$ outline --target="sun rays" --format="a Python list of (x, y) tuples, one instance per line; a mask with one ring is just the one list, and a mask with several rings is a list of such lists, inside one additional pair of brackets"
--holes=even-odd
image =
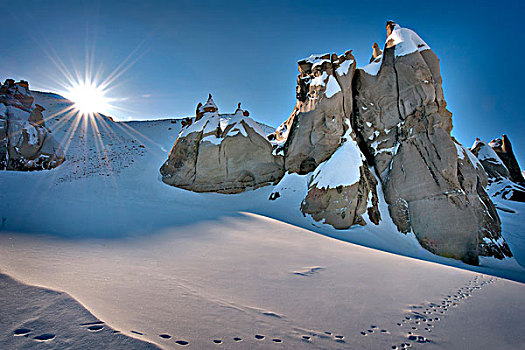
[[(44, 112), (44, 118), (60, 143), (66, 155), (66, 161), (62, 166), (69, 167), (81, 177), (93, 171), (102, 174), (111, 175), (107, 180), (113, 182), (113, 175), (119, 172), (118, 165), (114, 164), (116, 147), (125, 147), (131, 143), (138, 145), (148, 144), (151, 152), (166, 153), (161, 146), (126, 123), (113, 121), (111, 116), (119, 112), (132, 114), (125, 107), (125, 101), (134, 97), (128, 96), (118, 96), (118, 91), (126, 91), (120, 88), (130, 81), (124, 77), (124, 72), (129, 79), (130, 69), (144, 54), (140, 44), (112, 70), (108, 70), (100, 64), (96, 66), (94, 51), (86, 50), (85, 61), (67, 65), (57, 53), (51, 50), (44, 50), (50, 60), (57, 69), (58, 73), (51, 77), (43, 88), (48, 91), (55, 92), (67, 98), (64, 102), (51, 108)], [(71, 147), (76, 148), (74, 152), (67, 152)]]
[(97, 85), (95, 82), (88, 80), (83, 80), (85, 81), (75, 82), (64, 96), (74, 103), (73, 108), (79, 113), (84, 116), (91, 116), (97, 113), (107, 113), (110, 106), (110, 99), (106, 96), (106, 92), (102, 87)]

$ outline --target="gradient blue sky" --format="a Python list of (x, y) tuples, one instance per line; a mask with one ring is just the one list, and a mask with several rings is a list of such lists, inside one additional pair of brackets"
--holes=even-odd
[(335, 52), (340, 53), (351, 48), (360, 66), (369, 61), (372, 42), (385, 43), (385, 20), (391, 19), (403, 26), (413, 29), (428, 43), (440, 58), (446, 99), (453, 116), (454, 126), (453, 135), (469, 147), (477, 136), (488, 141), (505, 133), (511, 138), (521, 166), (525, 165), (523, 64), (525, 40), (523, 20), (525, 13), (525, 1), (475, 1), (469, 2), (447, 1), (274, 1), (48, 1), (0, 0), (0, 13), (2, 17), (2, 33), (0, 63), (0, 80), (10, 77), (29, 80), (32, 88), (58, 90), (57, 81), (64, 77), (51, 58), (59, 57), (70, 70), (84, 67), (87, 49), (94, 54), (94, 61), (107, 75), (128, 57), (135, 63), (116, 80), (111, 95), (122, 99), (114, 103), (122, 109), (112, 113), (119, 119), (152, 119), (192, 115), (198, 102), (206, 99), (208, 92), (212, 92), (221, 112), (232, 112), (240, 100), (254, 119), (276, 126), (288, 117), (295, 103), (296, 61), (313, 53)]

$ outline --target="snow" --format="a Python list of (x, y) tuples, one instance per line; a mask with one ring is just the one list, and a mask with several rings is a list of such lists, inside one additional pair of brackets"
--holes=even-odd
[(415, 32), (411, 30), (400, 26), (396, 24), (390, 36), (387, 37), (386, 42), (392, 41), (395, 46), (395, 56), (397, 57), (404, 56), (417, 51), (422, 51), (430, 49), (430, 48)]
[(24, 125), (24, 129), (26, 132), (29, 138), (28, 142), (29, 144), (34, 146), (38, 145), (39, 141), (38, 136), (38, 132), (35, 127), (28, 122), (27, 121)]
[(312, 69), (317, 66), (320, 65), (321, 65), (325, 62), (330, 62), (330, 59), (324, 59), (320, 57), (331, 55), (327, 53), (323, 53), (325, 54), (313, 54), (306, 58), (299, 61), (305, 61), (312, 64)]
[(375, 76), (377, 75), (379, 71), (382, 64), (382, 60), (383, 58), (381, 54), (379, 62), (374, 61), (370, 63), (369, 64), (358, 68), (364, 71), (370, 75)]
[[(266, 139), (266, 134), (258, 123), (251, 118), (243, 115), (242, 109), (234, 114), (218, 114), (217, 112), (209, 113), (205, 113), (202, 118), (197, 121), (193, 121), (193, 123), (187, 127), (182, 129), (178, 137), (185, 137), (194, 132), (202, 132), (203, 135), (210, 134), (201, 139), (204, 141), (210, 142), (216, 145), (220, 144), (226, 136), (234, 136), (240, 133), (246, 138), (248, 135), (244, 125), (245, 124)], [(221, 136), (217, 138), (216, 131), (220, 129)], [(227, 134), (221, 134), (232, 125)]]
[(328, 75), (324, 70), (322, 74), (322, 75), (316, 77), (311, 81), (310, 85), (315, 86), (325, 86), (325, 82), (328, 76)]
[(355, 61), (350, 59), (345, 61), (336, 69), (336, 73), (341, 76), (348, 74), (348, 72), (352, 63)]
[(482, 167), (482, 166), (478, 158), (467, 148), (459, 144), (454, 142), (454, 144), (456, 148), (457, 154), (460, 159), (465, 159), (466, 154), (468, 158), (472, 165), (476, 168)]
[(494, 150), (485, 142), (484, 141), (476, 140), (471, 148), (472, 150), (480, 144), (479, 151), (477, 157), (479, 160), (483, 161), (488, 161), (492, 163), (500, 165), (506, 168), (506, 167)]
[(315, 86), (324, 86), (326, 85), (325, 95), (329, 98), (330, 98), (337, 93), (341, 91), (341, 89), (337, 81), (334, 76), (330, 75), (323, 71), (322, 75), (316, 77), (311, 81), (310, 85)]
[(341, 89), (339, 85), (334, 76), (330, 75), (327, 83), (325, 94), (328, 98), (330, 98), (334, 95), (339, 92), (341, 92)]
[[(414, 31), (400, 26), (396, 24), (390, 36), (387, 37), (386, 42), (392, 41), (392, 44), (395, 45), (395, 57), (404, 56), (417, 51), (422, 51), (430, 49), (430, 48)], [(377, 59), (369, 64), (358, 68), (373, 76), (377, 75), (382, 64), (383, 56), (379, 55), (380, 60), (376, 63)], [(428, 84), (428, 81), (424, 82)]]
[[(27, 287), (0, 291), (0, 310), (8, 315), (0, 329), (0, 342), (28, 347), (35, 343), (32, 337), (13, 337), (14, 328), (30, 326), (35, 332), (56, 334), (56, 338), (43, 346), (53, 347), (63, 341), (94, 342), (77, 348), (97, 348), (97, 334), (104, 343), (105, 333), (91, 333), (79, 324), (101, 320), (108, 331), (115, 329), (128, 336), (146, 340), (167, 349), (179, 347), (174, 340), (185, 339), (196, 349), (214, 347), (213, 339), (222, 339), (224, 348), (266, 348), (274, 345), (289, 348), (390, 348), (409, 341), (415, 348), (418, 343), (408, 339), (408, 331), (429, 338), (435, 348), (488, 348), (509, 349), (522, 348), (524, 344), (520, 326), (525, 309), (523, 301), (524, 285), (503, 278), (525, 281), (525, 247), (522, 231), (524, 207), (505, 200), (496, 201), (497, 208), (511, 208), (513, 213), (500, 210), (504, 236), (516, 257), (502, 261), (483, 257), (478, 267), (434, 255), (420, 247), (413, 234), (400, 234), (390, 219), (381, 186), (377, 187), (382, 221), (377, 227), (365, 217), (367, 225), (344, 230), (336, 230), (302, 215), (299, 209), (312, 175), (286, 174), (279, 184), (236, 195), (195, 193), (164, 185), (158, 172), (181, 129), (180, 121), (172, 120), (119, 123), (100, 121), (98, 131), (86, 126), (69, 135), (68, 131), (75, 122), (58, 115), (47, 122), (57, 139), (67, 145), (67, 161), (56, 169), (43, 172), (0, 172), (0, 215), (0, 271), (26, 283), (66, 292), (78, 301), (77, 307), (65, 297), (62, 304), (72, 313), (54, 313), (55, 308), (45, 309), (49, 293), (41, 289), (30, 299)], [(324, 165), (322, 177), (346, 169), (329, 164), (336, 155), (349, 160), (353, 145), (350, 137)], [(414, 320), (426, 309), (436, 318), (430, 333)], [(50, 114), (60, 108), (61, 101), (54, 102), (35, 93), (36, 102), (47, 108)], [(429, 305), (447, 303), (447, 294), (459, 299), (446, 310)], [(355, 172), (347, 169), (345, 178), (327, 181), (350, 183)], [(86, 321), (77, 314), (79, 304), (90, 311)], [(281, 196), (272, 202), (267, 198), (276, 190)], [(255, 334), (265, 335), (263, 340), (254, 339)], [(241, 337), (243, 342), (235, 343), (233, 337)], [(158, 337), (167, 333), (172, 339)]]
[(349, 122), (347, 120), (348, 129), (344, 137), (346, 140), (334, 153), (330, 158), (319, 165), (313, 173), (312, 181), (312, 185), (320, 189), (333, 189), (339, 186), (350, 186), (360, 181), (360, 167), (363, 166), (364, 157), (357, 144), (352, 138), (350, 134), (352, 130)]

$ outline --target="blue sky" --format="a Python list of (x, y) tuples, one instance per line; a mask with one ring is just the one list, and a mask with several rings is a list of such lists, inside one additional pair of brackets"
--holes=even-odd
[(254, 119), (276, 126), (287, 118), (295, 103), (296, 61), (313, 53), (335, 52), (340, 53), (351, 48), (360, 66), (366, 64), (371, 54), (371, 45), (376, 40), (382, 47), (385, 37), (384, 25), (387, 18), (414, 30), (428, 43), (440, 58), (446, 98), (454, 120), (453, 136), (469, 147), (477, 136), (488, 141), (505, 133), (511, 138), (521, 166), (525, 165), (523, 86), (525, 76), (522, 66), (525, 43), (522, 21), (525, 14), (525, 1), (476, 1), (470, 2), (442, 1), (429, 3), (424, 1), (274, 1), (27, 1), (0, 1), (2, 17), (2, 53), (0, 57), (0, 78), (28, 79), (33, 88), (55, 90), (59, 88), (57, 82), (64, 77), (51, 58), (59, 58), (71, 72), (75, 67), (83, 69), (86, 59), (86, 49), (93, 53), (94, 63), (107, 75), (128, 57), (132, 64), (115, 82), (110, 96), (121, 99), (113, 103), (122, 109), (113, 112), (120, 119), (150, 119), (193, 115), (198, 102), (206, 99), (208, 92), (212, 93), (222, 112), (232, 112), (240, 100)]

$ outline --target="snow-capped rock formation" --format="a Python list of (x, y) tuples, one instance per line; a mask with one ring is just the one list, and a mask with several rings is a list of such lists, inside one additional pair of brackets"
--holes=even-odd
[(525, 202), (525, 182), (518, 163), (514, 155), (510, 141), (506, 135), (503, 135), (502, 139), (494, 139), (488, 144), (478, 138), (471, 148), (472, 153), (477, 156), (488, 176), (488, 192), (494, 197), (521, 202)]
[(354, 57), (350, 50), (343, 55), (339, 56), (335, 54), (313, 55), (298, 62), (300, 73), (297, 78), (297, 88), (296, 93), (297, 101), (293, 111), (290, 116), (269, 138), (277, 149), (277, 153), (283, 152), (285, 159), (285, 169), (290, 172), (305, 174), (311, 172), (322, 162), (328, 159), (341, 144), (341, 137), (345, 134), (347, 127), (345, 123), (348, 114), (352, 109), (352, 80), (356, 66)]
[(29, 89), (29, 84), (25, 81), (16, 82), (11, 79), (7, 79), (4, 84), (0, 84), (0, 170), (40, 170), (53, 168), (61, 164), (66, 158), (60, 145), (51, 134), (50, 130), (46, 127), (43, 115), (44, 108), (37, 104), (33, 106), (34, 100)]
[(361, 145), (379, 175), (392, 219), (401, 232), (413, 232), (423, 247), (437, 254), (477, 264), (479, 254), (501, 257), (510, 256), (510, 252), (505, 243), (500, 241), (500, 223), (495, 209), (484, 189), (487, 179), (482, 169), (469, 153), (451, 137), (452, 124), (451, 113), (446, 109), (438, 58), (426, 43), (415, 32), (388, 21), (386, 43), (380, 60), (357, 70), (355, 80), (355, 106), (352, 121), (362, 141)]
[(369, 168), (365, 158), (357, 144), (355, 135), (350, 125), (349, 119), (345, 119), (348, 128), (341, 145), (332, 155), (329, 159), (320, 164), (313, 173), (309, 186), (308, 192), (301, 206), (302, 213), (311, 215), (317, 221), (322, 221), (338, 229), (346, 229), (356, 224), (366, 225), (364, 217), (365, 212), (373, 223), (378, 224), (380, 220), (380, 215), (378, 207), (377, 180)]
[[(446, 108), (438, 58), (426, 43), (414, 32), (389, 21), (387, 25), (387, 37), (383, 50), (375, 43), (369, 65), (357, 69), (353, 53), (313, 55), (298, 62), (299, 70), (296, 93), (297, 102), (289, 118), (266, 138), (252, 127), (254, 137), (247, 137), (248, 131), (238, 133), (234, 127), (244, 122), (244, 130), (251, 123), (244, 119), (240, 109), (225, 122), (211, 99), (203, 106), (198, 106), (195, 122), (183, 130), (161, 172), (166, 183), (197, 191), (238, 192), (280, 179), (284, 171), (301, 175), (309, 174), (307, 193), (301, 204), (302, 213), (338, 229), (369, 223), (380, 224), (379, 201), (386, 202), (390, 217), (401, 233), (413, 233), (423, 247), (436, 254), (478, 265), (479, 255), (501, 258), (513, 256), (501, 234), (501, 223), (494, 205), (485, 190), (489, 179), (482, 165), (474, 155), (451, 137), (452, 115)], [(277, 199), (280, 195), (276, 190), (269, 199)], [(268, 139), (273, 145), (273, 156), (269, 151)], [(246, 156), (246, 149), (257, 156)], [(510, 153), (501, 148), (506, 158)], [(230, 130), (236, 134), (230, 138)]]
[(210, 94), (207, 103), (198, 105), (195, 119), (186, 120), (185, 125), (178, 137), (169, 155), (168, 159), (161, 168), (162, 180), (170, 185), (198, 192), (240, 193), (249, 188), (256, 188), (278, 182), (284, 174), (283, 157), (272, 154), (272, 146), (259, 125), (250, 118), (248, 112), (240, 108), (240, 104), (234, 114), (220, 114)]

